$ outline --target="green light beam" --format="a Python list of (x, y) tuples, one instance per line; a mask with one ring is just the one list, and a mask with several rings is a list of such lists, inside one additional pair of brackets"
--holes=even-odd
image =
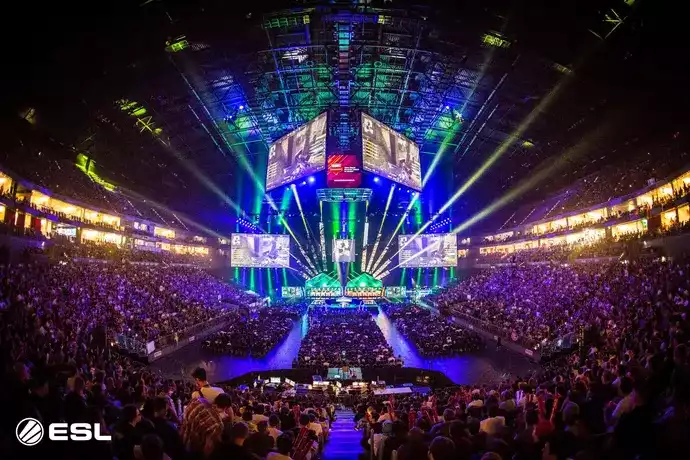
[(408, 205), (400, 220), (397, 225), (390, 238), (384, 247), (379, 257), (376, 261), (372, 266), (372, 272), (376, 272), (379, 266), (384, 259), (385, 254), (389, 248), (391, 243), (403, 225), (412, 208), (418, 200), (420, 195), (419, 192), (415, 192), (412, 199)]
[(367, 260), (368, 238), (369, 223), (368, 214), (369, 201), (366, 201), (365, 210), (365, 215), (364, 232), (363, 237), (362, 252), (361, 271), (364, 272), (366, 267)]
[[(370, 263), (374, 261), (379, 243), (382, 235), (382, 231), (384, 224), (392, 199), (394, 192), (396, 188), (395, 184), (391, 186), (388, 196), (386, 204), (377, 235), (370, 256)], [(368, 273), (371, 267), (369, 265), (366, 270)]]
[[(292, 190), (294, 196), (304, 225), (307, 238), (307, 242), (310, 243), (312, 238), (315, 239), (304, 214), (297, 188), (293, 183), (290, 187)], [(317, 263), (315, 264), (318, 265), (318, 257), (314, 256)], [(325, 267), (323, 266), (321, 271), (325, 271)]]
[(460, 120), (455, 120), (452, 127), (448, 131), (437, 151), (422, 180), (422, 186), (425, 186), (443, 157), (448, 149), (452, 140), (460, 130), (462, 123)]
[(427, 229), (434, 222), (436, 217), (442, 214), (451, 206), (473, 185), (480, 179), (484, 174), (508, 149), (512, 145), (514, 141), (520, 139), (526, 130), (532, 125), (539, 115), (549, 107), (555, 98), (562, 90), (570, 78), (566, 74), (559, 82), (547, 95), (527, 116), (514, 131), (498, 148), (479, 168), (447, 201), (434, 216), (418, 229), (416, 233), (410, 238), (406, 244), (399, 248), (397, 252), (391, 256), (391, 258), (396, 256), (403, 249), (413, 241)]
[(457, 234), (473, 225), (509, 203), (527, 191), (532, 189), (539, 183), (546, 179), (553, 177), (593, 145), (600, 141), (602, 134), (609, 128), (605, 127), (599, 127), (594, 133), (590, 133), (587, 137), (576, 145), (570, 148), (556, 159), (551, 161), (546, 165), (540, 168), (536, 173), (532, 175), (476, 214), (454, 228), (451, 233)]

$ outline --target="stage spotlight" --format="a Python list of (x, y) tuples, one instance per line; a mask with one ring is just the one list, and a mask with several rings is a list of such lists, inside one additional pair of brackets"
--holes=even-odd
[(314, 176), (310, 176), (308, 179), (309, 184), (310, 183), (314, 183), (315, 182), (315, 178)]
[(379, 177), (374, 177), (374, 179), (373, 179), (375, 183), (379, 183), (380, 181)]
[(307, 183), (308, 182), (304, 181), (300, 184), (303, 186), (307, 184)]
[(450, 106), (448, 105), (446, 105), (445, 108), (445, 110), (450, 110)]
[(240, 105), (239, 108), (239, 110), (244, 110), (245, 106), (244, 108), (244, 105)]

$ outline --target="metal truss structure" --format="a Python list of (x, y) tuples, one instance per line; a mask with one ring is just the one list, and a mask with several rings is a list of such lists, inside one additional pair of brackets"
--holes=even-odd
[(510, 43), (496, 34), (475, 35), (473, 41), (455, 42), (444, 36), (444, 32), (421, 17), (394, 10), (377, 10), (361, 7), (342, 9), (324, 7), (293, 10), (266, 15), (260, 24), (265, 40), (265, 49), (241, 55), (231, 55), (223, 48), (188, 36), (175, 52), (169, 47), (170, 56), (192, 90), (208, 110), (228, 148), (238, 153), (249, 155), (265, 154), (269, 143), (325, 111), (332, 111), (330, 131), (338, 140), (338, 148), (347, 150), (358, 132), (359, 112), (364, 111), (419, 143), (423, 154), (435, 155), (440, 151), (458, 151), (462, 141), (469, 144), (466, 125), (483, 125), (478, 116), (488, 117), (491, 111), (482, 107), (504, 80), (503, 76), (515, 63), (515, 54), (504, 48)]
[[(357, 151), (361, 112), (365, 112), (419, 143), (424, 165), (443, 160), (445, 173), (452, 173), (455, 183), (461, 183), (501, 145), (510, 145), (491, 175), (501, 187), (491, 187), (500, 194), (552, 152), (550, 141), (561, 141), (563, 133), (578, 125), (591, 107), (577, 92), (571, 92), (578, 108), (568, 101), (566, 114), (543, 111), (526, 131), (516, 129), (558, 83), (577, 72), (566, 61), (554, 62), (520, 46), (519, 39), (495, 31), (504, 29), (502, 20), (466, 21), (463, 28), (453, 21), (431, 20), (421, 11), (334, 3), (318, 6), (298, 7), (247, 20), (233, 29), (225, 20), (209, 21), (208, 16), (175, 25), (177, 36), (160, 45), (160, 54), (148, 58), (146, 65), (128, 66), (126, 79), (111, 82), (110, 90), (91, 98), (89, 110), (96, 119), (84, 143), (77, 146), (107, 170), (114, 171), (122, 183), (151, 184), (149, 191), (165, 202), (189, 211), (206, 205), (214, 194), (222, 206), (245, 187), (240, 184), (239, 176), (249, 177), (262, 196), (265, 164), (270, 143), (324, 112), (329, 111), (329, 132), (336, 141), (328, 150)], [(263, 205), (261, 195), (249, 207), (240, 202), (241, 212), (251, 215), (284, 213)], [(195, 181), (201, 181), (209, 193), (201, 194)]]
[(330, 202), (365, 202), (370, 200), (372, 195), (372, 190), (365, 188), (354, 188), (350, 189), (334, 188), (317, 189), (317, 197), (319, 201)]

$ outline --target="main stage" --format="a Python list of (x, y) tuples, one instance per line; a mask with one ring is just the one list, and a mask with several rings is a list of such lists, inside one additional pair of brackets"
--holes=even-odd
[(298, 383), (311, 385), (315, 382), (339, 382), (343, 386), (348, 386), (360, 382), (380, 382), (385, 385), (404, 386), (417, 386), (440, 387), (455, 385), (443, 372), (427, 369), (389, 366), (377, 368), (362, 368), (362, 378), (357, 380), (347, 379), (327, 379), (327, 371), (318, 372), (313, 369), (283, 369), (249, 372), (240, 376), (220, 383), (234, 386), (245, 385), (249, 386), (258, 380), (270, 381), (272, 379), (280, 379), (282, 383), (288, 380)]

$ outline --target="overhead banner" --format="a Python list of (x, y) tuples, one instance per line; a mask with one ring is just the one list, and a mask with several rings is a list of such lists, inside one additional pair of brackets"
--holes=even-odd
[(284, 136), (270, 146), (268, 160), (266, 182), (266, 191), (271, 190), (317, 172), (324, 170), (326, 163), (327, 112), (325, 112), (303, 126)]
[(362, 130), (363, 170), (374, 173), (410, 188), (421, 191), (422, 185), (419, 146), (408, 138), (366, 114), (362, 114)]
[(231, 266), (236, 267), (260, 267), (269, 268), (288, 267), (290, 254), (290, 237), (286, 235), (254, 234), (232, 234), (231, 239)]
[(452, 234), (422, 234), (415, 237), (414, 235), (399, 235), (399, 265), (402, 267), (434, 267), (453, 266), (457, 265), (457, 235)]

